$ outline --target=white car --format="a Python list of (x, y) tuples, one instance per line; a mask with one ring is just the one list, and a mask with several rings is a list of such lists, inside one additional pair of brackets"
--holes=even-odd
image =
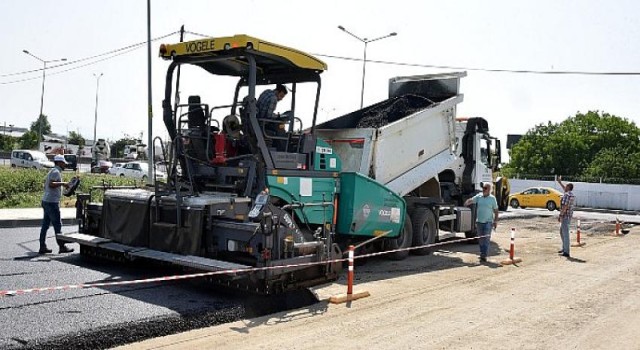
[(40, 151), (30, 150), (13, 150), (11, 154), (10, 165), (14, 168), (18, 167), (38, 169), (42, 169), (44, 168), (48, 169), (54, 167), (54, 163), (48, 159), (46, 155)]
[[(128, 177), (142, 180), (146, 182), (149, 176), (148, 163), (135, 161), (124, 164), (123, 167), (115, 168), (116, 175), (122, 177)], [(156, 169), (156, 178), (161, 179), (166, 178), (166, 174), (163, 172)]]
[(108, 174), (115, 175), (117, 175), (117, 169), (122, 167), (125, 163), (114, 163), (112, 167), (111, 167), (107, 170)]

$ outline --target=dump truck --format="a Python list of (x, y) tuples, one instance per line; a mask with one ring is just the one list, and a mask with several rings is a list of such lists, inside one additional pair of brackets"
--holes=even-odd
[[(463, 98), (457, 89), (463, 73), (432, 77), (424, 82), (428, 85), (454, 85), (444, 94), (427, 97), (409, 93), (403, 94), (316, 126), (321, 86), (321, 74), (328, 68), (324, 62), (307, 53), (247, 35), (237, 35), (161, 45), (159, 55), (168, 62), (163, 103), (163, 120), (170, 138), (168, 149), (157, 137), (168, 171), (167, 182), (156, 181), (153, 187), (127, 188), (104, 185), (89, 193), (77, 193), (79, 232), (61, 235), (60, 240), (79, 243), (81, 256), (133, 260), (151, 260), (199, 271), (225, 271), (207, 276), (210, 282), (263, 294), (277, 293), (335, 280), (341, 272), (346, 246), (356, 245), (362, 249), (395, 250), (387, 255), (396, 261), (405, 258), (410, 252), (396, 249), (422, 245), (435, 241), (439, 229), (461, 232), (473, 232), (473, 212), (469, 209), (443, 200), (439, 175), (456, 162), (455, 120), (456, 106)], [(226, 101), (218, 94), (215, 101), (203, 101), (200, 95), (191, 95), (184, 104), (176, 94), (178, 70), (181, 66), (199, 67), (211, 86), (220, 86), (231, 77), (236, 79), (235, 88)], [(280, 104), (289, 109), (278, 118), (257, 118), (259, 89), (273, 88), (275, 84), (285, 84), (291, 93)], [(94, 202), (93, 191), (104, 190), (103, 202)], [(429, 248), (415, 249), (416, 254), (428, 254)]]
[[(476, 135), (476, 130), (466, 130), (462, 135), (458, 135), (459, 122), (456, 117), (457, 105), (463, 101), (463, 95), (459, 92), (460, 80), (466, 76), (465, 72), (450, 73), (390, 78), (389, 84), (389, 99), (318, 125), (317, 136), (332, 146), (341, 159), (343, 171), (352, 171), (363, 174), (385, 186), (403, 198), (406, 204), (407, 219), (411, 223), (412, 235), (401, 242), (387, 241), (387, 248), (394, 249), (433, 244), (443, 236), (449, 236), (459, 232), (470, 238), (475, 237), (474, 212), (469, 208), (463, 206), (464, 201), (480, 191), (474, 184), (474, 178), (459, 176), (464, 168), (459, 165), (464, 163), (464, 149), (470, 149), (469, 162), (476, 164), (480, 154), (471, 147)], [(430, 248), (413, 249), (414, 254), (429, 254)], [(401, 257), (408, 255), (407, 251), (395, 254)]]
[(124, 159), (131, 160), (147, 160), (147, 149), (146, 145), (141, 143), (130, 145), (125, 145), (123, 151)]
[(91, 173), (107, 173), (112, 164), (109, 159), (110, 159), (110, 147), (109, 142), (104, 139), (97, 139), (94, 143), (91, 149), (92, 158), (91, 159)]

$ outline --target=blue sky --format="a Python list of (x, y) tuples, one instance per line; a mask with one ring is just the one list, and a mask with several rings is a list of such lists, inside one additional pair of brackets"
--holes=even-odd
[[(178, 31), (183, 23), (188, 31), (214, 36), (247, 34), (319, 55), (362, 58), (363, 44), (336, 28), (340, 24), (360, 37), (374, 38), (395, 31), (399, 35), (369, 44), (367, 54), (369, 60), (478, 68), (550, 71), (640, 72), (640, 29), (636, 20), (640, 5), (634, 1), (400, 1), (330, 1), (316, 2), (275, 0), (267, 1), (177, 1), (153, 0), (152, 5), (152, 38)], [(0, 23), (4, 48), (0, 68), (0, 124), (27, 126), (38, 116), (40, 105), (41, 71), (27, 74), (13, 74), (42, 68), (42, 63), (23, 53), (25, 49), (45, 60), (63, 58), (72, 61), (97, 55), (146, 40), (146, 0), (81, 1), (77, 0), (41, 1), (0, 1)], [(522, 133), (540, 123), (559, 122), (579, 111), (602, 110), (640, 123), (637, 93), (640, 89), (640, 76), (600, 76), (497, 73), (470, 70), (461, 83), (465, 99), (458, 109), (458, 116), (481, 116), (487, 119), (494, 134), (506, 140), (506, 135)], [(83, 67), (76, 64), (47, 70), (44, 107), (54, 132), (78, 131), (87, 138), (93, 137), (96, 80), (92, 74), (105, 73), (100, 81), (97, 136), (116, 140), (124, 134), (138, 135), (147, 131), (147, 66), (146, 45), (128, 53)], [(324, 75), (319, 117), (321, 121), (359, 109), (362, 63), (320, 56), (330, 67)], [(366, 75), (365, 106), (386, 98), (389, 77), (444, 72), (453, 70), (383, 64), (368, 62)], [(231, 92), (202, 78), (203, 72), (185, 69), (182, 82), (184, 96), (197, 93), (211, 106), (231, 103)], [(165, 135), (161, 114), (161, 103), (166, 62), (156, 56), (159, 43), (178, 42), (178, 35), (152, 43), (154, 135)], [(188, 35), (186, 40), (196, 40), (198, 36)]]

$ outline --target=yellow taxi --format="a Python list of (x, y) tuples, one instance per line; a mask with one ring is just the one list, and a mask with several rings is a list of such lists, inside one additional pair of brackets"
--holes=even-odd
[(555, 189), (547, 187), (532, 187), (526, 189), (521, 192), (514, 194), (509, 197), (509, 202), (512, 208), (526, 208), (528, 207), (547, 208), (550, 212), (560, 208), (560, 204), (562, 193)]

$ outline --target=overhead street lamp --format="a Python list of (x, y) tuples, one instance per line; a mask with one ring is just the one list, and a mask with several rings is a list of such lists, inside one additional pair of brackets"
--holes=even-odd
[(96, 85), (95, 104), (94, 123), (93, 142), (94, 146), (96, 142), (96, 130), (97, 126), (98, 106), (98, 99), (99, 83), (100, 79), (103, 75), (103, 73), (98, 74), (97, 76), (94, 72), (93, 76), (96, 78)]
[(364, 88), (365, 82), (366, 62), (367, 58), (366, 54), (368, 42), (369, 43), (390, 37), (398, 35), (396, 32), (392, 32), (386, 35), (376, 38), (372, 39), (362, 38), (350, 32), (341, 25), (339, 25), (338, 28), (348, 34), (355, 38), (364, 43), (364, 53), (363, 62), (362, 79), (361, 100), (361, 104), (360, 108), (363, 108), (363, 104)]
[(42, 137), (42, 126), (43, 122), (42, 118), (43, 112), (43, 103), (44, 99), (45, 83), (46, 71), (47, 63), (51, 63), (55, 62), (66, 61), (66, 58), (64, 58), (53, 60), (44, 60), (34, 55), (27, 50), (23, 50), (24, 53), (38, 60), (43, 63), (42, 89), (41, 96), (40, 113), (38, 117), (39, 125), (38, 146), (38, 150), (40, 150), (40, 146)]

